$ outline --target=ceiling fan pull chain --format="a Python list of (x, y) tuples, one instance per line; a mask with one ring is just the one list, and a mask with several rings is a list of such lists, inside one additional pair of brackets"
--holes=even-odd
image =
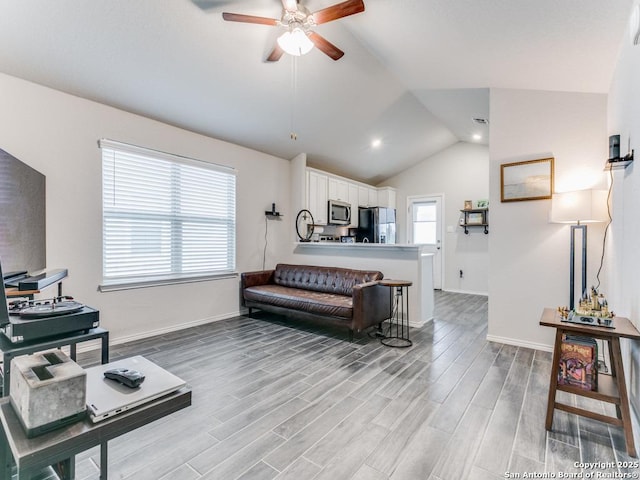
[(296, 141), (297, 139), (297, 134), (295, 131), (295, 111), (297, 100), (297, 56), (291, 56), (292, 60), (292, 88), (291, 111), (291, 115), (290, 136), (291, 140)]

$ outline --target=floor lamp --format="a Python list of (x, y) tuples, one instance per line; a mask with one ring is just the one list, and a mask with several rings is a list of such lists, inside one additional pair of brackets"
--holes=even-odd
[(569, 309), (573, 310), (575, 305), (576, 235), (579, 230), (581, 234), (581, 294), (585, 293), (587, 286), (587, 224), (606, 221), (606, 191), (598, 190), (581, 190), (552, 194), (551, 223), (562, 223), (571, 224), (570, 257), (570, 284)]

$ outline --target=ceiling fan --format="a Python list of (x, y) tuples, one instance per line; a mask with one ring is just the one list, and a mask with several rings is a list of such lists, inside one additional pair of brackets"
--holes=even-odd
[(270, 62), (278, 61), (285, 52), (297, 56), (307, 53), (315, 46), (334, 60), (339, 60), (345, 53), (313, 30), (315, 26), (365, 11), (364, 0), (348, 0), (312, 13), (305, 7), (299, 4), (297, 0), (282, 0), (283, 12), (280, 20), (264, 17), (224, 12), (222, 15), (224, 20), (229, 21), (284, 27), (286, 31), (278, 38), (277, 43), (266, 60)]

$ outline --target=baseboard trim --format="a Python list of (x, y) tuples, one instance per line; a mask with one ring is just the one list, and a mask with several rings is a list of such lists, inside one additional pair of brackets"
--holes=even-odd
[[(171, 333), (189, 328), (207, 324), (239, 316), (246, 314), (247, 309), (237, 311), (197, 320), (141, 333), (115, 338), (110, 338), (109, 343), (110, 346), (123, 344), (140, 340), (155, 336)], [(76, 350), (80, 353), (95, 350), (101, 348), (101, 344), (100, 340), (91, 340), (78, 345)]]
[(429, 318), (418, 321), (414, 321), (410, 320), (409, 322), (409, 326), (413, 328), (420, 328), (424, 326), (433, 321), (433, 317), (429, 317)]
[(453, 289), (445, 288), (447, 289), (442, 289), (442, 291), (453, 293), (468, 294), (473, 295), (488, 296), (488, 292), (482, 292), (472, 291), (457, 289)]
[(492, 335), (487, 335), (486, 337), (487, 341), (495, 342), (500, 343), (526, 348), (548, 352), (553, 352), (553, 345), (542, 344), (531, 342), (524, 341), (517, 339)]

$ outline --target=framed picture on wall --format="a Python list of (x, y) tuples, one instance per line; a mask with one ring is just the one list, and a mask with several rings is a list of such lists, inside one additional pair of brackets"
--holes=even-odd
[(467, 225), (482, 225), (485, 223), (484, 218), (484, 213), (480, 212), (478, 213), (470, 213), (468, 214)]
[(554, 186), (554, 158), (545, 158), (541, 159), (524, 161), (504, 164), (501, 165), (501, 202), (524, 201), (530, 200), (551, 199)]

